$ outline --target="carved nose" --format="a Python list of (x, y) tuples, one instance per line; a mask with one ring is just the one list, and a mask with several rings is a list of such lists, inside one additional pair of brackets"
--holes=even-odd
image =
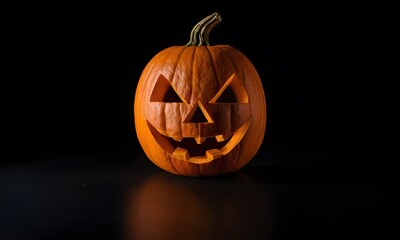
[(202, 111), (200, 107), (196, 107), (196, 109), (194, 113), (190, 119), (189, 122), (194, 123), (201, 123), (208, 122), (208, 121), (205, 115)]
[(188, 116), (186, 120), (183, 122), (190, 123), (211, 123), (213, 122), (211, 118), (205, 109), (203, 105), (199, 102), (196, 106), (194, 106), (191, 112)]

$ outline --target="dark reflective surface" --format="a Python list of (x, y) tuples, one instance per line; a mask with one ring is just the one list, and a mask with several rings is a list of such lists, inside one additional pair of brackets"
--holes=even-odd
[(394, 237), (392, 230), (395, 224), (389, 217), (396, 217), (394, 205), (389, 201), (396, 182), (372, 166), (368, 167), (354, 166), (277, 164), (273, 163), (274, 158), (282, 158), (283, 154), (268, 155), (269, 161), (265, 161), (266, 154), (262, 153), (240, 172), (228, 175), (210, 178), (191, 178), (172, 175), (157, 168), (140, 153), (115, 153), (58, 158), (52, 157), (5, 165), (0, 170), (0, 240), (22, 239), (185, 239), (380, 239), (386, 239)]
[(131, 198), (128, 198), (126, 229), (128, 239), (269, 239), (272, 235), (273, 216), (272, 195), (270, 187), (257, 183), (247, 174), (239, 173), (216, 179), (183, 178), (164, 173), (157, 173), (144, 180), (137, 188), (133, 189)]

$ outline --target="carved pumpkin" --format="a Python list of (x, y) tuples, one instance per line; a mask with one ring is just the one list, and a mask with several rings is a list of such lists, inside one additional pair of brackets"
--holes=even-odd
[(138, 139), (146, 155), (155, 165), (173, 174), (188, 176), (209, 176), (225, 174), (239, 170), (243, 167), (254, 157), (262, 143), (266, 126), (266, 105), (264, 91), (259, 75), (251, 62), (242, 52), (228, 45), (210, 45), (208, 39), (210, 30), (222, 20), (218, 13), (213, 13), (198, 23), (192, 30), (189, 42), (183, 46), (172, 46), (161, 51), (154, 56), (143, 70), (136, 89), (134, 104), (134, 113), (135, 127)]

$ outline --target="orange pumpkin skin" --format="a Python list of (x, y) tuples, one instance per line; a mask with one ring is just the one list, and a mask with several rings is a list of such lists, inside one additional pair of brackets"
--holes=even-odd
[[(228, 45), (205, 46), (172, 46), (161, 51), (153, 57), (143, 70), (136, 89), (134, 104), (134, 118), (137, 137), (147, 157), (157, 166), (171, 173), (186, 176), (214, 176), (233, 172), (242, 168), (255, 156), (263, 141), (267, 117), (265, 96), (261, 80), (255, 68), (249, 59), (238, 50)], [(174, 99), (170, 92), (177, 94)]]

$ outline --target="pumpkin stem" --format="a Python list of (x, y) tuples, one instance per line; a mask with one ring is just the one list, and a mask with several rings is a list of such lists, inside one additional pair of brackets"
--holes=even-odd
[(216, 12), (214, 12), (214, 13), (206, 17), (196, 24), (193, 28), (190, 35), (190, 39), (186, 46), (200, 46), (204, 45), (209, 46), (209, 34), (212, 29), (222, 20), (221, 16)]

